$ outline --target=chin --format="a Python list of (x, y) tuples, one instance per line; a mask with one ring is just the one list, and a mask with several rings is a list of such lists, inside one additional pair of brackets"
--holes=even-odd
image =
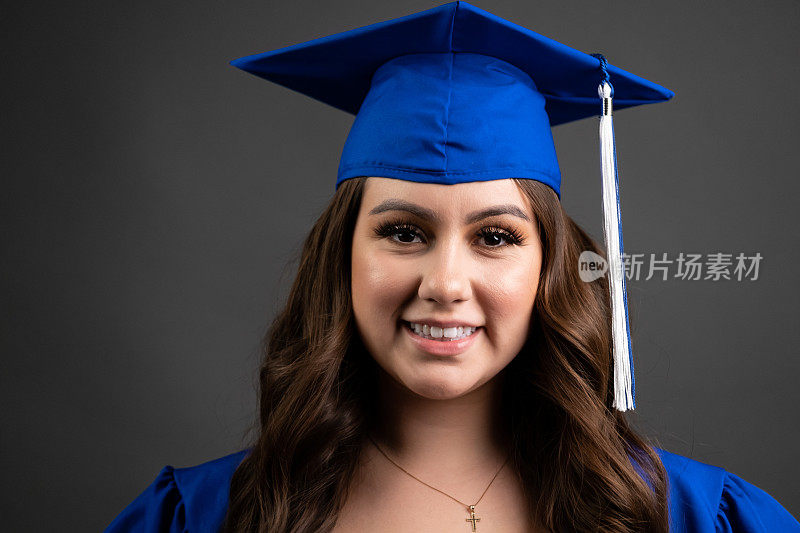
[(447, 400), (460, 397), (478, 388), (480, 384), (477, 380), (465, 379), (465, 376), (453, 377), (455, 376), (418, 376), (412, 380), (404, 381), (401, 383), (412, 392), (424, 398), (434, 400)]

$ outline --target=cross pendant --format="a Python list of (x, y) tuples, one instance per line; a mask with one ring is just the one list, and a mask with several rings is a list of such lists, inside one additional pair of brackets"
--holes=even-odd
[(481, 520), (479, 519), (481, 518), (476, 518), (475, 515), (475, 508), (474, 504), (469, 506), (469, 511), (471, 515), (471, 518), (465, 519), (467, 522), (471, 522), (472, 531), (475, 532), (476, 530), (476, 522)]

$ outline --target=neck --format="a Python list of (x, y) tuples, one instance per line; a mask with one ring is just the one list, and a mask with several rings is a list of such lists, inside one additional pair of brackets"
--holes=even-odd
[(502, 372), (480, 387), (458, 398), (441, 400), (425, 398), (410, 391), (380, 369), (378, 388), (378, 410), (377, 425), (373, 429), (372, 434), (381, 449), (405, 468), (420, 471), (439, 472), (443, 475), (454, 472), (475, 471), (483, 473), (499, 467), (507, 456), (508, 451), (500, 417)]

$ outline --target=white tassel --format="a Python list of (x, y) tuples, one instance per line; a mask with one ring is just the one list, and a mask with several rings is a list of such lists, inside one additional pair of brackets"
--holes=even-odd
[(600, 135), (604, 223), (604, 235), (606, 246), (612, 313), (614, 392), (613, 407), (620, 411), (632, 410), (635, 406), (632, 358), (629, 329), (624, 266), (622, 259), (622, 235), (615, 147), (612, 113), (612, 86), (605, 81), (598, 87), (598, 92), (603, 101), (603, 112), (600, 119), (599, 131)]

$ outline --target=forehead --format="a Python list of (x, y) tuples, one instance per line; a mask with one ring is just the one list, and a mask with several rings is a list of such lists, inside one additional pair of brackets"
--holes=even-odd
[(362, 202), (362, 210), (368, 210), (389, 199), (404, 200), (435, 211), (443, 217), (450, 215), (461, 216), (464, 212), (500, 204), (510, 204), (518, 206), (526, 214), (532, 215), (528, 202), (520, 189), (512, 179), (503, 179), (467, 182), (450, 185), (444, 184), (423, 183), (391, 178), (370, 177), (366, 179)]

